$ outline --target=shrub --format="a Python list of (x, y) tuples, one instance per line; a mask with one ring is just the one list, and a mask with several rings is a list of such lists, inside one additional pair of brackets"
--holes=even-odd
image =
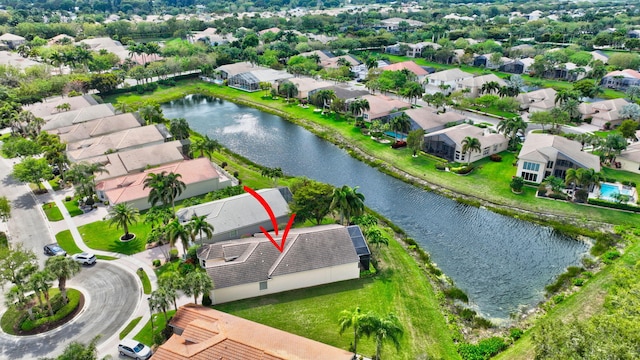
[(444, 163), (436, 163), (435, 166), (436, 169), (439, 170), (443, 171), (446, 170), (446, 164)]
[(474, 166), (470, 164), (471, 165), (460, 167), (462, 168), (457, 169), (456, 173), (462, 175), (464, 175), (469, 173), (474, 170)]
[(197, 264), (199, 263), (197, 257), (197, 252), (200, 247), (200, 245), (194, 245), (190, 247), (189, 246), (187, 253), (187, 257), (186, 255), (187, 260), (191, 260), (191, 262)]
[(611, 235), (603, 234), (598, 234), (596, 237), (596, 243), (592, 247), (590, 251), (591, 255), (595, 256), (599, 256), (606, 252), (610, 248), (616, 244), (614, 239)]
[(195, 265), (192, 263), (188, 263), (184, 262), (186, 263), (181, 263), (178, 268), (180, 274), (184, 276), (185, 275), (195, 270)]
[(407, 142), (402, 140), (399, 140), (395, 142), (390, 146), (395, 149), (401, 148), (407, 146)]
[(589, 204), (616, 209), (625, 210), (635, 212), (640, 212), (640, 207), (623, 203), (612, 202), (604, 200), (592, 198), (591, 198), (587, 200)]
[(504, 350), (508, 346), (501, 337), (490, 337), (492, 338), (485, 339), (476, 344), (463, 343), (459, 345), (458, 350), (459, 353), (464, 360), (481, 360), (488, 359), (493, 356)]
[(68, 202), (72, 200), (72, 197), (68, 195), (65, 197), (65, 201)]
[(565, 297), (565, 295), (563, 294), (558, 294), (553, 297), (553, 302), (556, 304), (558, 304), (564, 301)]
[(594, 267), (597, 263), (597, 261), (589, 257), (585, 256), (586, 257), (583, 257), (581, 261), (584, 268), (589, 269)]
[(239, 176), (239, 172), (238, 171), (234, 171), (233, 176), (236, 178), (240, 177)]
[(525, 332), (521, 329), (517, 328), (514, 328), (510, 329), (510, 338), (514, 340), (514, 341), (519, 339), (524, 333)]
[(202, 305), (205, 306), (211, 306), (212, 304), (212, 300), (208, 294), (204, 294), (202, 300)]
[(445, 296), (446, 296), (451, 299), (463, 301), (462, 302), (468, 303), (468, 296), (460, 289), (456, 287), (450, 287), (452, 288), (445, 289), (444, 292)]
[(584, 279), (580, 278), (576, 278), (572, 280), (573, 285), (576, 286), (580, 287), (583, 286), (584, 282)]
[(566, 272), (558, 276), (555, 282), (546, 286), (545, 289), (549, 295), (557, 292), (561, 289), (567, 284), (569, 280), (575, 278), (584, 270), (580, 267), (572, 266), (568, 267)]
[(228, 165), (226, 161), (224, 161), (221, 163), (221, 167), (224, 168)]
[(157, 268), (161, 266), (161, 260), (157, 259), (155, 259), (152, 261), (152, 265)]
[(513, 191), (517, 192), (521, 192), (524, 185), (524, 179), (521, 177), (513, 177), (510, 183), (510, 186)]
[(548, 196), (548, 197), (554, 199), (560, 200), (564, 200), (566, 201), (568, 197), (565, 194), (561, 193), (553, 193)]
[(608, 251), (602, 255), (602, 260), (605, 264), (609, 264), (614, 260), (620, 257), (620, 253), (616, 250), (610, 250)]
[(169, 252), (169, 261), (173, 261), (178, 259), (178, 250), (174, 248), (171, 248)]
[(476, 312), (471, 309), (465, 308), (463, 308), (459, 313), (461, 318), (468, 321), (472, 321), (476, 315)]
[(580, 189), (575, 192), (574, 197), (577, 202), (583, 203), (587, 202), (588, 198), (588, 191), (584, 189)]
[(493, 154), (490, 156), (490, 160), (494, 162), (501, 162), (502, 160), (502, 159), (501, 155), (497, 154)]
[(67, 295), (69, 302), (61, 307), (52, 305), (56, 302), (61, 305), (61, 296), (58, 295), (51, 299), (52, 307), (55, 312), (53, 316), (48, 316), (32, 321), (27, 318), (21, 325), (21, 329), (24, 331), (31, 331), (41, 326), (59, 321), (72, 313), (78, 307), (82, 293), (74, 289), (68, 289)]
[(491, 321), (480, 316), (476, 316), (474, 319), (473, 324), (474, 327), (481, 328), (485, 328), (485, 329), (494, 327), (494, 325)]

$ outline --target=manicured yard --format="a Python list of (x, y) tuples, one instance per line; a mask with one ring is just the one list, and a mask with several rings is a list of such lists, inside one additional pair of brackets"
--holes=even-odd
[(138, 223), (130, 226), (130, 232), (136, 235), (135, 239), (127, 242), (123, 242), (118, 239), (124, 234), (123, 230), (110, 225), (109, 221), (99, 221), (78, 227), (78, 229), (86, 245), (93, 249), (120, 253), (128, 255), (137, 253), (145, 249), (146, 240), (151, 229), (151, 224), (145, 223), (142, 219)]
[(138, 270), (137, 274), (141, 281), (143, 288), (143, 290), (144, 294), (149, 295), (151, 292), (152, 287), (150, 281), (150, 280), (146, 272), (143, 269), (142, 271)]
[(65, 207), (68, 211), (71, 217), (81, 215), (84, 213), (78, 206), (78, 200), (74, 199), (70, 200), (72, 201), (65, 201), (63, 202)]
[(70, 230), (65, 230), (60, 232), (55, 235), (57, 243), (61, 247), (66, 251), (68, 255), (71, 255), (83, 252), (76, 244), (71, 234)]
[(60, 210), (55, 203), (56, 202), (50, 202), (42, 205), (43, 210), (49, 221), (54, 222), (63, 220), (63, 216)]
[(142, 317), (138, 317), (134, 319), (120, 332), (119, 337), (121, 340), (126, 337), (137, 324), (141, 321)]
[[(132, 338), (146, 345), (150, 346), (154, 343), (153, 338), (151, 322), (149, 320), (140, 332)], [(156, 333), (157, 333), (166, 326), (166, 322), (164, 316), (165, 315), (161, 312), (153, 315), (153, 326)], [(168, 318), (170, 318), (175, 314), (175, 310), (168, 310), (167, 313)]]

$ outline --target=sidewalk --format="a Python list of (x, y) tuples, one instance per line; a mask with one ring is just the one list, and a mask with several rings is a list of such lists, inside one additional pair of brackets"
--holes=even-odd
[[(152, 249), (130, 256), (117, 253), (91, 249), (85, 244), (78, 230), (78, 226), (105, 219), (108, 213), (106, 207), (100, 206), (96, 209), (87, 213), (72, 218), (63, 203), (66, 196), (72, 193), (74, 189), (67, 189), (55, 192), (46, 181), (45, 186), (50, 193), (38, 199), (44, 203), (53, 201), (62, 213), (63, 221), (49, 222), (52, 236), (63, 230), (70, 230), (75, 243), (82, 251), (89, 252), (99, 255), (114, 257), (119, 259), (112, 261), (116, 266), (120, 266), (128, 270), (137, 280), (141, 289), (142, 285), (136, 272), (141, 268), (147, 273), (153, 289), (157, 289), (157, 277), (151, 265), (151, 260), (165, 256), (159, 256), (162, 251), (160, 248)], [(105, 338), (98, 346), (98, 352), (100, 357), (108, 355), (117, 356), (117, 348), (119, 341), (119, 334), (133, 318), (142, 317), (141, 321), (130, 331), (130, 336), (137, 334), (150, 319), (150, 311), (147, 300), (148, 296), (141, 291), (137, 305), (127, 322), (117, 331)]]

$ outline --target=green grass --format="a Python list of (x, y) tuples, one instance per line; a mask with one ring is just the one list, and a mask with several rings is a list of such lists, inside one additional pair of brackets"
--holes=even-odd
[[(633, 243), (626, 249), (624, 255), (612, 265), (606, 267), (601, 271), (595, 274), (594, 277), (587, 281), (580, 291), (569, 296), (558, 305), (549, 311), (544, 320), (552, 322), (570, 321), (575, 318), (580, 319), (587, 318), (603, 310), (604, 299), (607, 295), (609, 286), (614, 280), (615, 269), (619, 267), (625, 267), (634, 268), (640, 259), (640, 242), (635, 239)], [(528, 330), (515, 344), (499, 355), (494, 359), (503, 360), (522, 360), (534, 358), (535, 354), (534, 344), (531, 339), (531, 333), (536, 329), (538, 325), (534, 325), (532, 329)]]
[(602, 167), (600, 172), (604, 178), (612, 178), (617, 180), (618, 182), (627, 181), (637, 183), (635, 184), (640, 185), (640, 174), (635, 173), (627, 171), (613, 169), (608, 167)]
[(78, 204), (78, 200), (74, 199), (70, 200), (72, 201), (65, 201), (63, 202), (65, 207), (68, 211), (69, 212), (71, 217), (76, 217), (74, 216), (82, 215), (84, 212), (79, 208)]
[(63, 220), (63, 216), (60, 210), (55, 203), (56, 202), (48, 202), (50, 203), (43, 204), (42, 207), (45, 214), (48, 220), (49, 221), (54, 222)]
[(152, 289), (150, 280), (146, 272), (143, 269), (142, 271), (138, 270), (137, 274), (141, 281), (143, 288), (143, 293), (147, 295), (151, 293), (151, 289)]
[(57, 191), (61, 189), (60, 184), (61, 179), (57, 177), (53, 179), (48, 181), (49, 185), (52, 187), (53, 191)]
[[(399, 318), (405, 330), (405, 336), (400, 340), (401, 351), (397, 352), (390, 346), (385, 346), (383, 353), (384, 359), (415, 359), (426, 353), (427, 358), (459, 359), (452, 338), (452, 334), (440, 309), (437, 298), (430, 283), (416, 263), (396, 241), (391, 241), (388, 248), (384, 247), (379, 250), (382, 261), (381, 269), (375, 277), (347, 281), (223, 304), (215, 305), (215, 308), (241, 317), (338, 347), (347, 349), (353, 340), (348, 330), (341, 337), (338, 332), (339, 313), (343, 310), (348, 310), (358, 306), (364, 311), (374, 311), (380, 314), (394, 312)], [(369, 356), (375, 352), (374, 340), (365, 338), (359, 341), (358, 352)]]
[(86, 245), (93, 249), (120, 253), (127, 255), (131, 255), (145, 250), (146, 240), (151, 229), (151, 225), (145, 222), (141, 219), (138, 223), (134, 224), (129, 227), (129, 231), (137, 236), (134, 240), (127, 242), (123, 242), (118, 239), (125, 233), (120, 229), (118, 229), (114, 226), (110, 226), (108, 221), (99, 221), (78, 227), (78, 229)]
[(84, 252), (76, 245), (71, 234), (70, 230), (63, 230), (55, 235), (57, 243), (61, 247), (66, 251), (68, 255), (71, 255)]
[(96, 255), (96, 257), (97, 259), (109, 261), (118, 260), (118, 258), (110, 256), (100, 255)]
[[(140, 332), (132, 338), (146, 345), (150, 346), (154, 344), (152, 330), (151, 321), (148, 321)], [(157, 333), (166, 326), (166, 322), (163, 313), (153, 314), (153, 326), (156, 333)], [(169, 319), (175, 314), (175, 310), (170, 310), (166, 312)]]
[(134, 319), (119, 333), (119, 339), (121, 340), (126, 337), (137, 324), (141, 321), (142, 317), (138, 317)]
[(180, 261), (176, 260), (175, 261), (169, 262), (166, 263), (156, 269), (155, 270), (157, 277), (159, 278), (163, 276), (163, 274), (179, 271), (178, 270), (180, 263)]

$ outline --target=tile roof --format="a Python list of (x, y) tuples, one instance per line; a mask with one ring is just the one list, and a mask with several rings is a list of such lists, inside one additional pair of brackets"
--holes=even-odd
[(583, 102), (578, 107), (578, 111), (584, 116), (601, 119), (604, 121), (611, 121), (620, 120), (619, 110), (630, 103), (626, 100), (621, 98), (605, 100), (592, 103)]
[(468, 73), (463, 71), (458, 68), (455, 68), (446, 70), (442, 71), (439, 71), (432, 74), (427, 75), (427, 78), (431, 80), (432, 79), (439, 81), (445, 81), (443, 82), (454, 81), (459, 81), (464, 79), (473, 77), (473, 74)]
[(640, 163), (640, 142), (635, 142), (627, 147), (627, 148), (620, 153), (616, 158), (620, 158), (628, 160), (634, 162)]
[(507, 139), (501, 134), (488, 133), (487, 129), (483, 129), (473, 125), (465, 124), (462, 124), (447, 128), (427, 134), (425, 137), (429, 137), (437, 135), (445, 135), (458, 145), (462, 146), (462, 141), (467, 137), (474, 137), (479, 139), (483, 148), (489, 146), (496, 144), (506, 143)]
[(523, 105), (523, 108), (528, 108), (532, 107), (537, 108), (543, 110), (549, 110), (555, 107), (555, 102), (556, 90), (552, 88), (545, 88), (537, 90), (526, 93), (521, 93), (515, 98), (519, 103)]
[(188, 304), (178, 309), (170, 324), (175, 329), (183, 329), (182, 335), (177, 335), (178, 331), (166, 342), (158, 348), (153, 356), (153, 360), (182, 360), (186, 359), (209, 360), (215, 359), (238, 360), (351, 360), (353, 353), (296, 335), (212, 309), (192, 304)]
[(299, 93), (307, 93), (310, 91), (321, 88), (328, 87), (334, 85), (328, 81), (318, 80), (308, 77), (295, 77), (286, 80), (296, 85)]
[(370, 110), (363, 112), (369, 115), (369, 119), (376, 119), (388, 115), (392, 112), (402, 109), (410, 108), (411, 104), (407, 102), (379, 94), (377, 95), (366, 95), (361, 98), (368, 100)]
[(547, 134), (529, 134), (524, 142), (518, 157), (522, 160), (532, 159), (539, 162), (543, 162), (551, 160), (555, 161), (558, 152), (572, 160), (579, 165), (586, 168), (592, 168), (596, 171), (600, 171), (600, 162), (599, 157), (585, 152), (581, 151), (582, 147), (580, 143), (563, 137)]
[(158, 167), (139, 173), (132, 174), (103, 181), (97, 184), (96, 190), (104, 191), (111, 204), (117, 204), (147, 198), (151, 189), (149, 188), (144, 189), (144, 181), (150, 173), (158, 174), (162, 172), (180, 174), (181, 176), (180, 180), (187, 186), (219, 178), (219, 175), (208, 159), (204, 158), (183, 161)]
[(109, 104), (99, 104), (64, 112), (57, 113), (53, 115), (43, 117), (46, 121), (45, 125), (42, 128), (42, 130), (50, 130), (92, 120), (109, 116), (115, 115), (115, 110), (110, 102)]
[(448, 111), (444, 113), (439, 113), (436, 109), (426, 106), (419, 108), (405, 110), (405, 113), (419, 126), (426, 131), (439, 127), (451, 122), (460, 122), (466, 119), (465, 116), (453, 111)]
[[(264, 234), (260, 233), (251, 238), (233, 240), (211, 244), (203, 245), (199, 254), (199, 258), (208, 258), (206, 270), (213, 280), (216, 289), (264, 281), (272, 277), (307, 271), (346, 264), (359, 262), (359, 258), (356, 252), (347, 228), (339, 225), (329, 225), (307, 228), (291, 229), (287, 238), (284, 250), (281, 254)], [(232, 255), (238, 256), (235, 260), (227, 261), (223, 258), (212, 258), (212, 254), (220, 254), (222, 248), (222, 255), (227, 257), (227, 250), (228, 246), (236, 246)], [(271, 232), (273, 239), (279, 242), (282, 237), (282, 232), (277, 236)]]
[(403, 62), (395, 63), (382, 68), (383, 71), (399, 71), (405, 69), (407, 69), (413, 73), (417, 76), (423, 76), (428, 75), (427, 71), (412, 61), (405, 61)]
[(70, 143), (90, 138), (104, 135), (124, 130), (141, 127), (141, 123), (135, 115), (131, 113), (126, 113), (107, 117), (56, 129), (49, 131), (50, 133), (59, 135), (61, 141), (63, 142)]
[(623, 70), (610, 72), (605, 75), (605, 77), (614, 77), (614, 76), (631, 77), (636, 79), (640, 79), (640, 72), (630, 69), (627, 69)]
[(269, 70), (269, 68), (264, 67), (253, 64), (249, 62), (241, 62), (219, 66), (216, 70), (219, 71), (223, 71), (227, 73), (229, 77), (239, 74), (252, 71), (259, 70)]
[(86, 159), (102, 155), (111, 152), (137, 147), (141, 147), (146, 144), (163, 143), (165, 139), (161, 131), (159, 130), (157, 125), (148, 125), (148, 126), (132, 128), (105, 135), (87, 139), (67, 144), (67, 154), (70, 160), (75, 161)]
[(329, 86), (317, 89), (315, 90), (329, 90), (333, 91), (336, 96), (341, 99), (347, 100), (363, 96), (370, 94), (368, 90), (353, 90), (342, 87), (335, 85)]
[(70, 107), (70, 111), (76, 110), (94, 105), (98, 105), (98, 102), (90, 95), (83, 95), (85, 96), (63, 97), (57, 97), (45, 99), (41, 102), (23, 106), (23, 110), (30, 111), (34, 116), (43, 118), (63, 112), (55, 108), (58, 106), (67, 103)]
[(24, 37), (17, 35), (9, 33), (5, 33), (1, 35), (0, 36), (0, 41), (25, 41), (26, 39)]
[[(239, 195), (181, 209), (176, 214), (180, 220), (184, 222), (189, 220), (193, 215), (202, 216), (207, 216), (206, 221), (214, 226), (214, 235), (221, 234), (234, 230), (266, 222), (270, 222), (270, 218), (258, 201), (248, 193)], [(287, 202), (278, 189), (261, 189), (256, 191), (259, 194), (269, 203), (276, 218), (284, 218), (288, 217), (289, 209)]]
[(461, 81), (460, 83), (465, 86), (479, 88), (486, 83), (494, 81), (498, 83), (501, 86), (505, 86), (506, 82), (494, 74), (487, 74), (485, 75), (477, 76), (472, 78), (468, 78)]

